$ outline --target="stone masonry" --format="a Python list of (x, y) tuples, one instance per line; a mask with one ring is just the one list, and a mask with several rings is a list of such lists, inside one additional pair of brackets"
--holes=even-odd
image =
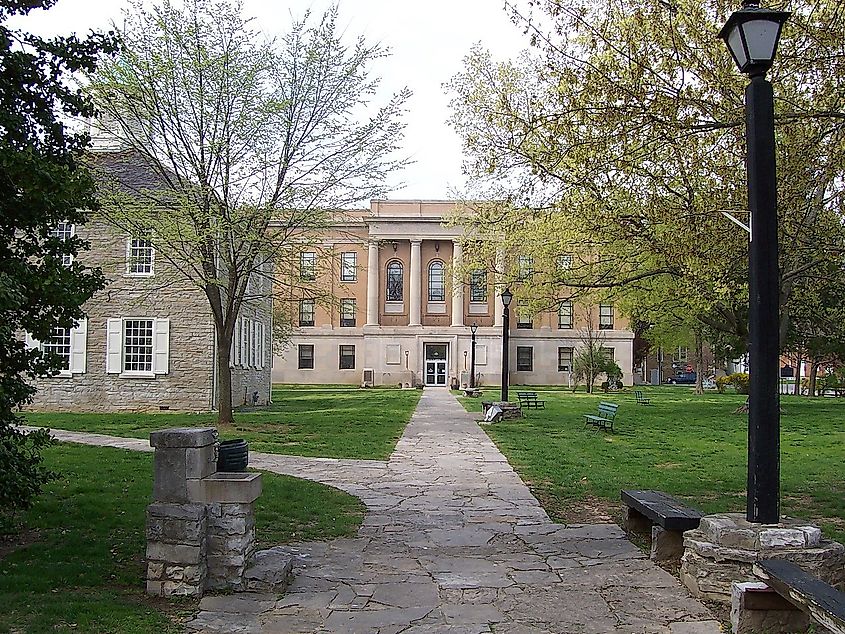
[(254, 502), (261, 493), (261, 475), (256, 473), (216, 473), (217, 431), (212, 428), (186, 428), (158, 431), (151, 434), (150, 443), (155, 449), (153, 496), (155, 501), (147, 507), (147, 593), (159, 596), (200, 596), (208, 589), (238, 590), (243, 586), (245, 569), (254, 549), (255, 533)]
[(786, 518), (778, 525), (762, 525), (749, 523), (742, 514), (729, 513), (704, 516), (698, 529), (684, 532), (684, 552), (680, 571), (681, 579), (694, 596), (731, 604), (731, 583), (758, 581), (752, 571), (753, 563), (759, 559), (774, 558), (785, 559), (793, 562), (809, 573), (841, 589), (845, 583), (845, 546), (837, 542), (822, 539), (820, 529), (798, 520)]

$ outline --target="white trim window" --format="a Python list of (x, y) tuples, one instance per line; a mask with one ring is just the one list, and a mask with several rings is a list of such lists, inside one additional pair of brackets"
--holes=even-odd
[(558, 329), (573, 329), (573, 305), (571, 301), (566, 300), (560, 302), (558, 310)]
[(558, 347), (558, 372), (572, 372), (573, 354), (573, 347)]
[(155, 249), (151, 241), (148, 236), (131, 236), (127, 238), (126, 271), (127, 275), (134, 276), (154, 276)]
[(476, 270), (471, 272), (470, 279), (470, 302), (477, 303), (487, 303), (487, 274), (485, 270)]
[(530, 281), (534, 272), (534, 268), (533, 257), (524, 255), (517, 256), (517, 281), (523, 282), (524, 281)]
[(26, 345), (31, 348), (37, 348), (46, 353), (51, 353), (59, 358), (60, 362), (58, 376), (68, 378), (74, 375), (86, 373), (87, 363), (87, 319), (82, 318), (73, 328), (54, 327), (50, 339), (42, 342), (34, 339), (27, 333), (26, 338)]
[(357, 252), (343, 252), (341, 255), (341, 266), (340, 279), (344, 282), (353, 282), (357, 281)]
[(557, 257), (556, 266), (558, 274), (563, 273), (571, 269), (573, 264), (573, 258), (572, 254), (562, 254)]
[(118, 374), (123, 377), (152, 377), (169, 373), (169, 342), (170, 320), (165, 318), (129, 317), (127, 318), (108, 318), (107, 323), (107, 366), (106, 370), (108, 374)]
[(316, 252), (302, 252), (300, 255), (300, 279), (304, 281), (312, 281), (316, 280), (317, 266), (317, 256)]
[(353, 298), (344, 298), (340, 300), (340, 327), (354, 327), (356, 324), (356, 300)]
[[(74, 224), (64, 221), (60, 221), (56, 225), (50, 232), (50, 237), (57, 238), (64, 241), (71, 239), (75, 234), (75, 228)], [(62, 254), (62, 265), (69, 268), (73, 262), (74, 256), (70, 254)]]
[(428, 302), (444, 302), (446, 289), (445, 278), (445, 266), (443, 262), (439, 260), (435, 260), (429, 263), (428, 274)]

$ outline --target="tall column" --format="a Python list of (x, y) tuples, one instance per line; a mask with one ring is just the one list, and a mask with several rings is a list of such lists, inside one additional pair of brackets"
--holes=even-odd
[(421, 325), (421, 239), (411, 240), (411, 241), (410, 274), (409, 307), (409, 326), (417, 326)]
[(495, 266), (497, 271), (495, 275), (492, 301), (494, 302), (494, 325), (500, 327), (503, 325), (503, 314), (504, 310), (500, 295), (504, 288), (502, 285), (502, 273), (504, 270), (504, 251), (501, 249), (497, 249)]
[(452, 326), (464, 326), (464, 288), (462, 278), (462, 246), (456, 239), (453, 243), (453, 250), (452, 265), (453, 269), (452, 282)]
[(380, 286), (379, 275), (379, 249), (377, 241), (370, 241), (369, 246), (367, 277), (367, 300), (366, 325), (371, 326), (375, 326), (379, 325), (378, 299)]

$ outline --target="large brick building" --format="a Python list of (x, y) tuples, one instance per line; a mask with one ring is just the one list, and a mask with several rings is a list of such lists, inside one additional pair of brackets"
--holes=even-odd
[[(290, 300), (289, 312), (293, 315), (295, 330), (283, 354), (274, 358), (273, 381), (292, 383), (403, 384), (444, 385), (467, 381), (471, 355), (471, 324), (476, 323), (476, 372), (480, 384), (498, 384), (501, 378), (503, 308), (495, 276), (480, 270), (466, 275), (466, 279), (452, 280), (453, 263), (461, 264), (463, 229), (443, 223), (456, 207), (454, 201), (372, 201), (370, 209), (346, 214), (316, 250), (302, 252), (298, 275), (323, 287), (336, 301), (323, 304), (304, 291)], [(513, 302), (510, 323), (510, 382), (514, 384), (569, 384), (573, 351), (582, 345), (583, 330), (587, 327), (584, 307), (563, 301), (552, 310), (529, 314)], [(603, 344), (623, 371), (623, 382), (632, 384), (632, 334), (626, 321), (608, 304), (595, 306), (594, 328), (599, 329)]]

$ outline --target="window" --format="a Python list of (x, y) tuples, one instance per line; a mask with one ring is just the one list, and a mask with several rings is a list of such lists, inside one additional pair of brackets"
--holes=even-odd
[(72, 328), (55, 327), (52, 331), (51, 335), (46, 341), (42, 342), (33, 339), (30, 334), (26, 333), (26, 347), (40, 349), (45, 355), (50, 354), (58, 358), (58, 366), (59, 374), (54, 376), (69, 377), (75, 374), (82, 374), (86, 372), (87, 319), (79, 319), (78, 324)]
[(527, 346), (517, 346), (517, 371), (529, 372), (533, 371), (533, 347)]
[(59, 327), (55, 327), (50, 338), (42, 343), (42, 350), (46, 353), (51, 353), (59, 358), (59, 370), (64, 373), (69, 373), (71, 365), (71, 329)]
[(314, 345), (298, 345), (298, 369), (314, 369)]
[(299, 305), (299, 327), (310, 327), (315, 325), (315, 299), (301, 299)]
[(558, 347), (558, 372), (571, 372), (572, 365), (573, 351), (572, 347)]
[[(65, 241), (73, 237), (75, 233), (74, 225), (65, 221), (57, 223), (57, 224), (50, 233), (50, 236)], [(62, 254), (62, 264), (67, 267), (71, 266), (73, 262), (73, 255), (67, 254)]]
[(520, 300), (517, 306), (517, 329), (529, 329), (533, 328), (533, 318), (528, 309), (527, 302)]
[(339, 369), (355, 369), (355, 345), (339, 345)]
[(245, 317), (239, 317), (234, 329), (230, 354), (230, 366), (234, 367), (263, 369), (266, 361), (266, 336), (264, 323), (258, 320)]
[(470, 301), (477, 303), (487, 303), (487, 276), (486, 271), (478, 270), (471, 273), (470, 282)]
[(403, 266), (401, 262), (397, 261), (392, 261), (387, 265), (386, 290), (386, 301), (391, 302), (399, 302), (403, 301)]
[(563, 254), (558, 256), (557, 261), (557, 269), (558, 273), (564, 272), (572, 268), (573, 258), (571, 254)]
[(445, 269), (444, 265), (441, 261), (435, 260), (430, 263), (429, 268), (429, 278), (428, 282), (429, 296), (428, 300), (431, 302), (445, 302)]
[(678, 347), (677, 351), (674, 355), (674, 361), (682, 363), (686, 363), (688, 361), (689, 355), (688, 347), (682, 347)]
[(558, 329), (569, 329), (573, 328), (573, 306), (571, 301), (562, 301), (559, 306), (558, 315)]
[(601, 304), (599, 308), (599, 330), (610, 330), (614, 328), (614, 320), (613, 305)]
[(345, 298), (340, 300), (340, 327), (354, 327), (356, 324), (356, 300), (353, 298)]
[(154, 248), (148, 237), (130, 237), (128, 241), (127, 254), (127, 272), (129, 275), (142, 276), (152, 276), (154, 273)]
[(130, 373), (144, 373), (149, 374), (153, 372), (153, 354), (154, 350), (153, 319), (129, 319), (124, 322), (123, 353), (123, 372)]
[(602, 347), (601, 350), (602, 353), (608, 360), (613, 361), (615, 360), (615, 349), (612, 347)]
[(300, 280), (311, 281), (316, 280), (316, 252), (304, 252), (300, 254)]
[(533, 258), (529, 256), (517, 256), (518, 281), (529, 281), (533, 274)]
[(357, 280), (357, 254), (354, 252), (345, 252), (341, 254), (341, 273), (340, 275), (341, 281), (348, 282), (353, 282)]

